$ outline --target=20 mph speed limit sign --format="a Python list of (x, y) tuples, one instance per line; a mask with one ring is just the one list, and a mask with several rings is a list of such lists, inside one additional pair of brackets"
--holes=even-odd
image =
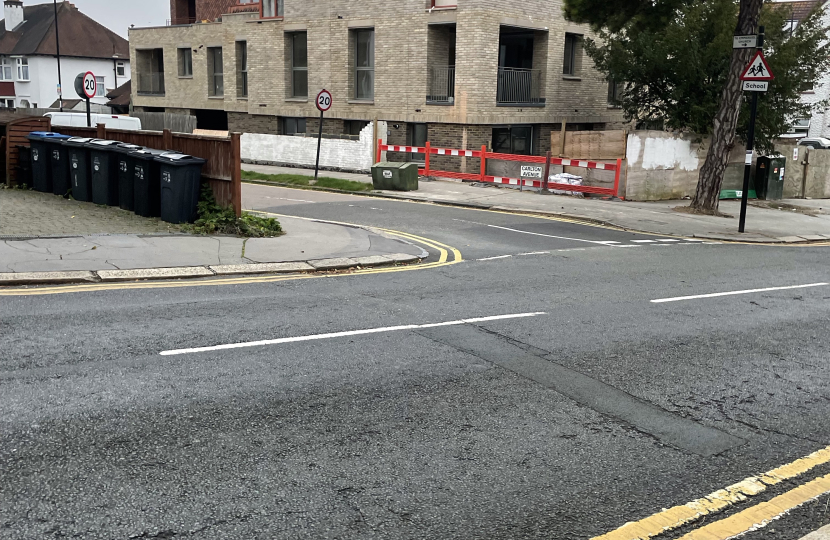
[(83, 80), (83, 89), (85, 96), (89, 99), (95, 98), (97, 86), (95, 75), (91, 72), (85, 72)]
[(330, 92), (324, 89), (325, 90), (321, 90), (317, 96), (316, 103), (317, 108), (322, 112), (326, 112), (331, 108), (332, 104), (332, 97)]

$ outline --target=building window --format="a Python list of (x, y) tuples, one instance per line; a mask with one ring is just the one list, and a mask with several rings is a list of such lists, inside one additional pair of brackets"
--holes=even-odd
[(577, 53), (579, 46), (580, 35), (574, 34), (566, 33), (565, 38), (564, 55), (563, 74), (573, 76), (577, 74)]
[(248, 61), (247, 42), (243, 41), (239, 41), (236, 45), (237, 65), (237, 97), (244, 98), (248, 96)]
[(493, 151), (497, 153), (502, 153), (524, 155), (532, 155), (532, 139), (533, 131), (532, 126), (511, 126), (509, 127), (501, 127), (493, 129)]
[(15, 107), (15, 103), (14, 98), (0, 98), (0, 107), (5, 108), (13, 108)]
[(291, 35), (292, 65), (292, 80), (291, 84), (292, 92), (292, 97), (308, 97), (308, 82), (307, 39), (307, 33), (303, 32), (298, 32)]
[(29, 70), (28, 59), (24, 57), (16, 58), (17, 72), (17, 79), (20, 81), (29, 81)]
[(365, 100), (374, 100), (374, 30), (371, 29), (355, 31), (355, 98)]
[[(408, 125), (408, 145), (416, 147), (425, 147), (428, 137), (427, 124), (421, 123), (413, 123)], [(408, 159), (410, 161), (425, 162), (425, 154), (421, 153), (411, 153)]]
[(224, 85), (223, 62), (223, 52), (221, 47), (211, 47), (207, 49), (208, 63), (208, 73), (209, 95), (213, 97), (220, 97), (224, 96)]
[(608, 89), (607, 102), (609, 106), (614, 107), (620, 107), (620, 98), (622, 94), (624, 88), (623, 84), (617, 82), (612, 79), (608, 79)]
[(361, 132), (369, 123), (368, 121), (360, 120), (345, 120), (344, 123), (344, 129), (343, 134), (348, 135), (359, 136)]
[(138, 82), (138, 94), (157, 95), (164, 95), (165, 91), (164, 80), (164, 72), (163, 49), (136, 50), (136, 66)]
[(126, 72), (125, 63), (123, 62), (117, 62), (116, 65), (116, 75), (119, 77), (124, 77), (126, 76)]
[(96, 76), (96, 88), (95, 97), (101, 97), (105, 96), (105, 80), (103, 76)]
[(286, 117), (282, 119), (282, 131), (284, 135), (306, 134), (306, 118), (296, 118)]
[(178, 59), (178, 73), (179, 77), (187, 78), (192, 77), (193, 73), (192, 64), (192, 50), (188, 47), (186, 48), (179, 48), (177, 53)]
[(30, 108), (30, 102), (27, 100), (21, 100), (20, 104), (20, 108)]
[(9, 81), (13, 80), (13, 75), (12, 66), (9, 58), (3, 55), (0, 59), (0, 81)]
[(284, 0), (261, 0), (261, 18), (274, 18), (283, 16), (283, 12)]

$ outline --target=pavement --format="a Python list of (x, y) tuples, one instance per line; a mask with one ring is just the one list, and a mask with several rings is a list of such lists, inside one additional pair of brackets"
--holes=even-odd
[(273, 238), (243, 238), (227, 236), (198, 236), (179, 233), (179, 228), (154, 219), (142, 218), (118, 208), (103, 207), (30, 191), (1, 190), (0, 198), (0, 285), (112, 281), (216, 276), (243, 274), (301, 272), (397, 264), (414, 262), (426, 256), (426, 252), (409, 241), (383, 232), (284, 216), (280, 221), (287, 234)]
[[(827, 201), (797, 199), (781, 201), (787, 205), (782, 209), (751, 206), (748, 210), (745, 234), (737, 233), (740, 201), (726, 200), (720, 202), (720, 210), (731, 218), (690, 214), (676, 211), (678, 207), (688, 206), (688, 200), (650, 202), (616, 201), (560, 195), (541, 195), (538, 190), (524, 190), (485, 184), (438, 180), (426, 181), (421, 179), (418, 191), (408, 192), (381, 191), (374, 194), (388, 197), (499, 210), (560, 215), (603, 223), (626, 229), (664, 235), (759, 243), (788, 243), (825, 242), (830, 239), (830, 215), (824, 212)], [(269, 174), (305, 174), (313, 176), (313, 170), (243, 164), (244, 169)], [(367, 182), (371, 182), (369, 175), (324, 171), (324, 176)]]

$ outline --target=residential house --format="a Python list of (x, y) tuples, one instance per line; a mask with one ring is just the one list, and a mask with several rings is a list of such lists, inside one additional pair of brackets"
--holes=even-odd
[(565, 21), (560, 0), (398, 0), (394, 2), (337, 0), (171, 0), (170, 26), (130, 29), (131, 60), (137, 72), (132, 99), (135, 110), (190, 113), (196, 115), (200, 128), (276, 134), (316, 134), (320, 124), (314, 96), (324, 87), (333, 94), (334, 104), (325, 117), (324, 132), (331, 135), (357, 135), (373, 118), (388, 121), (388, 143), (422, 145), (427, 141), (441, 147), (479, 149), (484, 144), (496, 151), (519, 154), (542, 154), (550, 148), (551, 135), (564, 121), (569, 129), (600, 129), (622, 124), (621, 111), (609, 102), (609, 84), (583, 51), (583, 40), (591, 34), (587, 27)]
[[(53, 105), (58, 106), (58, 68), (56, 55), (55, 8), (53, 3), (24, 6), (22, 0), (4, 0), (4, 20), (0, 25), (0, 106), (24, 108), (48, 108)], [(57, 7), (57, 18), (60, 41), (61, 82), (64, 99), (68, 101), (79, 98), (73, 88), (76, 75), (90, 71), (95, 75), (98, 83), (96, 96), (91, 100), (99, 111), (106, 106), (108, 90), (121, 86), (131, 78), (128, 42), (81, 12), (70, 2), (58, 2)]]

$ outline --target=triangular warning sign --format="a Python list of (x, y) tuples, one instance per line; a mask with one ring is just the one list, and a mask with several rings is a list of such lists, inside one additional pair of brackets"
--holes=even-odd
[(740, 78), (743, 81), (770, 81), (774, 79), (774, 77), (764, 56), (762, 51), (757, 51), (755, 55), (744, 71)]

